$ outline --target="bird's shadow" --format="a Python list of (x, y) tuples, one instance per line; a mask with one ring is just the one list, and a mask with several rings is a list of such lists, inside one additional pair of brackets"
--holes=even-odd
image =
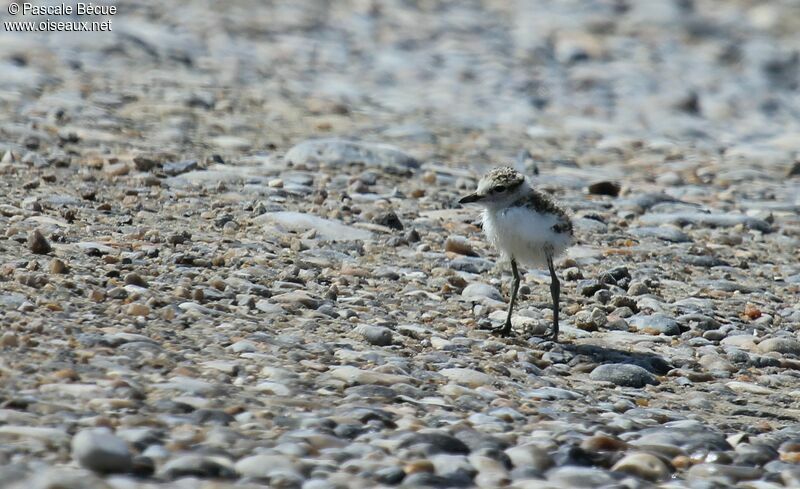
[(564, 343), (559, 346), (566, 352), (572, 353), (575, 357), (582, 356), (586, 357), (589, 361), (600, 364), (613, 363), (620, 363), (637, 365), (656, 375), (664, 375), (675, 367), (665, 358), (659, 354), (637, 351), (628, 351), (605, 346), (590, 344), (584, 344)]

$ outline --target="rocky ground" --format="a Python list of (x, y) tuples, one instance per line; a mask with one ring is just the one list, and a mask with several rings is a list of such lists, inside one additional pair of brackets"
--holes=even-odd
[[(278, 488), (467, 487), (775, 488), (800, 486), (800, 185), (799, 8), (794, 1), (478, 1), (218, 2), (177, 2), (119, 1), (111, 33), (0, 33), (0, 487), (20, 488), (274, 487)], [(515, 165), (571, 209), (579, 241), (562, 260), (562, 343), (540, 339), (552, 319), (547, 271), (527, 270), (515, 321), (516, 337), (499, 340), (479, 327), (502, 322), (511, 275), (480, 235), (477, 210), (455, 204), (483, 171), (500, 163)]]

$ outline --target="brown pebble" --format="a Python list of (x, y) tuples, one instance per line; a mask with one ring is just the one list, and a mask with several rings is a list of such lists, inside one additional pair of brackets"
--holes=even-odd
[(89, 299), (96, 302), (100, 302), (104, 300), (105, 298), (105, 294), (102, 290), (94, 289), (89, 291), (87, 295)]
[(0, 339), (0, 346), (5, 347), (15, 347), (19, 344), (17, 335), (12, 332), (8, 331), (4, 333)]
[(589, 194), (600, 195), (606, 195), (615, 197), (619, 195), (621, 187), (618, 183), (609, 181), (601, 181), (590, 184), (588, 187)]
[(587, 451), (619, 451), (627, 449), (628, 445), (623, 441), (611, 436), (603, 435), (595, 435), (583, 440), (580, 445), (581, 448)]
[(40, 254), (47, 254), (51, 252), (52, 248), (42, 233), (38, 230), (35, 230), (29, 234), (27, 243), (29, 248), (33, 253)]
[(446, 251), (462, 255), (475, 257), (479, 255), (472, 247), (467, 240), (461, 237), (448, 237), (445, 242), (445, 251)]
[(428, 460), (416, 460), (409, 463), (405, 465), (404, 470), (405, 474), (412, 474), (421, 472), (432, 473), (436, 470), (432, 462)]
[(79, 376), (75, 370), (70, 368), (66, 368), (53, 372), (52, 377), (58, 380), (66, 380), (75, 381), (79, 380)]
[(67, 266), (61, 259), (54, 258), (50, 263), (50, 272), (54, 274), (63, 274), (67, 273)]
[(135, 316), (147, 316), (150, 312), (150, 308), (144, 304), (132, 303), (128, 305), (128, 306), (126, 311), (128, 315)]
[(127, 164), (123, 163), (116, 163), (107, 165), (105, 169), (105, 173), (110, 176), (120, 176), (125, 175), (129, 173), (130, 169)]
[(757, 319), (761, 317), (762, 313), (758, 308), (758, 307), (750, 303), (747, 303), (744, 310), (744, 315), (751, 320)]
[(671, 460), (672, 466), (679, 470), (683, 469), (687, 469), (693, 465), (692, 460), (687, 456), (683, 455), (679, 455), (675, 457)]
[(141, 287), (146, 288), (148, 285), (145, 279), (135, 272), (131, 272), (125, 276), (125, 285), (133, 285)]

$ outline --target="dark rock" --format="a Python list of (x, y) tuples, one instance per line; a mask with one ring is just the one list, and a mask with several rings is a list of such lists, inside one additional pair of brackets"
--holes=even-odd
[(205, 408), (197, 410), (192, 413), (191, 418), (195, 424), (201, 425), (206, 424), (227, 425), (235, 420), (233, 416), (224, 411), (217, 409), (208, 409)]
[(425, 447), (426, 452), (430, 454), (437, 453), (466, 454), (470, 454), (470, 448), (463, 442), (457, 438), (444, 432), (427, 432), (425, 433), (415, 433), (405, 438), (400, 444), (400, 448), (404, 448), (419, 445)]
[(52, 251), (52, 247), (42, 233), (38, 230), (33, 230), (28, 236), (27, 243), (30, 251), (36, 254), (47, 254)]
[(392, 211), (387, 211), (389, 212), (382, 213), (378, 215), (373, 219), (373, 223), (389, 227), (389, 228), (397, 230), (402, 230), (405, 228), (396, 213)]
[(601, 282), (597, 280), (589, 279), (578, 280), (577, 288), (577, 292), (581, 295), (586, 297), (590, 297), (594, 295), (597, 291), (608, 288), (606, 284)]
[(619, 183), (608, 181), (600, 181), (590, 184), (588, 187), (588, 193), (596, 195), (605, 195), (614, 197), (618, 196), (621, 189), (621, 187)]

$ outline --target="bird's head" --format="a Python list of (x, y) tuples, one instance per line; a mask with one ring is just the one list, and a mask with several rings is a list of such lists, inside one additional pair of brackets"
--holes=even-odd
[(476, 203), (488, 207), (500, 205), (514, 198), (524, 183), (525, 179), (524, 175), (517, 171), (509, 167), (499, 167), (491, 170), (478, 182), (477, 190), (473, 193), (463, 197), (458, 202), (462, 204), (471, 203)]

